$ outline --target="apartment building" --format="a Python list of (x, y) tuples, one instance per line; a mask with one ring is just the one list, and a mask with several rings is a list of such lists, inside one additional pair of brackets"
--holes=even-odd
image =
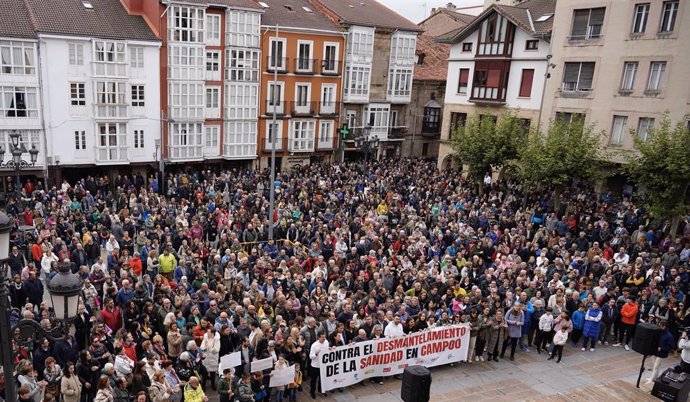
[(528, 0), (515, 5), (492, 4), (468, 25), (437, 37), (438, 42), (451, 44), (438, 162), (440, 167), (448, 166), (452, 159), (450, 155), (452, 151), (449, 141), (454, 132), (461, 128), (469, 117), (479, 113), (482, 118), (496, 119), (508, 110), (522, 119), (525, 133), (539, 121), (544, 85), (550, 69), (550, 41), (556, 4), (556, 0)]
[[(3, 11), (0, 16), (0, 146), (4, 151), (2, 162), (12, 159), (11, 150), (10, 134), (16, 131), (21, 135), (20, 142), (28, 150), (35, 146), (39, 151), (36, 166), (22, 173), (22, 182), (30, 177), (33, 179), (44, 176), (46, 157), (43, 127), (43, 115), (41, 93), (39, 82), (38, 39), (30, 19), (28, 10), (21, 1), (18, 5), (14, 0), (0, 0), (0, 7)], [(13, 190), (15, 185), (13, 171), (0, 171), (0, 194)], [(26, 153), (24, 159), (29, 159)]]
[(654, 126), (667, 110), (673, 122), (690, 120), (690, 84), (688, 43), (690, 39), (690, 4), (679, 0), (630, 2), (584, 0), (576, 2), (557, 2), (554, 20), (552, 62), (557, 66), (548, 81), (545, 94), (542, 124), (546, 124), (551, 119), (584, 117), (585, 122), (607, 132), (601, 146), (612, 155), (614, 161), (622, 162), (624, 153), (633, 148), (633, 134), (646, 139), (650, 127)]
[(245, 166), (257, 159), (257, 138), (259, 98), (260, 34), (261, 6), (249, 0), (121, 0), (130, 14), (143, 16), (162, 43), (160, 54), (160, 92), (163, 156), (167, 163), (181, 163), (217, 161), (234, 161)]
[(377, 156), (390, 157), (401, 157), (401, 146), (404, 139), (404, 131), (408, 126), (406, 119), (406, 106), (410, 103), (415, 56), (416, 40), (420, 30), (416, 25), (374, 0), (310, 0), (311, 4), (347, 32), (344, 61), (345, 61), (342, 112), (344, 121), (350, 129), (351, 135), (345, 142), (345, 157), (358, 158), (360, 153), (351, 137), (362, 135), (366, 127), (370, 127), (369, 139), (378, 139)]
[[(259, 3), (263, 8), (261, 38), (262, 62), (260, 94), (261, 95), (259, 133), (260, 167), (269, 167), (272, 147), (275, 143), (276, 165), (279, 169), (319, 161), (334, 161), (339, 143), (340, 109), (342, 94), (343, 53), (345, 48), (345, 35), (335, 24), (306, 0), (264, 0)], [(276, 123), (272, 122), (275, 111)]]

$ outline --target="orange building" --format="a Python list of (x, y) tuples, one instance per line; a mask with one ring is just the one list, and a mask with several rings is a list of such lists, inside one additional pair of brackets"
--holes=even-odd
[[(261, 65), (258, 140), (259, 168), (269, 167), (272, 147), (275, 142), (277, 168), (288, 168), (298, 164), (306, 164), (318, 161), (334, 161), (339, 147), (339, 135), (342, 89), (343, 54), (345, 46), (345, 33), (336, 25), (305, 0), (265, 0), (257, 2), (264, 10), (261, 26), (261, 46), (263, 58)], [(274, 125), (274, 112), (277, 121)]]

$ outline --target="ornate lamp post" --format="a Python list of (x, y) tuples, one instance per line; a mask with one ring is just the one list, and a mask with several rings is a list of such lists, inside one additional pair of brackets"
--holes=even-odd
[(26, 161), (22, 159), (22, 155), (27, 151), (23, 144), (20, 144), (21, 134), (16, 130), (9, 134), (11, 145), (11, 151), (12, 158), (5, 162), (1, 162), (6, 151), (3, 146), (0, 145), (0, 168), (8, 168), (13, 170), (15, 174), (15, 180), (16, 200), (18, 207), (20, 212), (22, 208), (21, 193), (20, 174), (23, 169), (34, 167), (36, 163), (39, 151), (33, 144), (32, 147), (28, 152), (30, 155), (30, 161)]
[(371, 137), (371, 132), (372, 126), (368, 125), (364, 128), (364, 133), (355, 139), (355, 144), (357, 148), (364, 152), (365, 158), (365, 163), (368, 164), (369, 158), (369, 153), (373, 152), (375, 154), (379, 141), (377, 137)]

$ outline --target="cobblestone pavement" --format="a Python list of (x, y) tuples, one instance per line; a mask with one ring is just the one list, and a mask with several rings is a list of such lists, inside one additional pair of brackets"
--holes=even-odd
[[(431, 401), (519, 401), (523, 400), (548, 401), (600, 401), (605, 400), (639, 402), (657, 400), (649, 395), (651, 387), (643, 385), (640, 390), (634, 388), (642, 359), (641, 355), (635, 352), (613, 347), (600, 347), (594, 352), (585, 351), (566, 345), (561, 363), (546, 360), (548, 356), (543, 353), (539, 355), (533, 349), (528, 353), (517, 352), (514, 361), (503, 359), (499, 362), (485, 362), (461, 363), (451, 366), (432, 368)], [(316, 397), (320, 401), (338, 401), (395, 402), (400, 401), (401, 381), (389, 376), (382, 385), (369, 383), (351, 386), (339, 391), (329, 392), (327, 397)], [(662, 364), (662, 369), (677, 364), (679, 358), (668, 357)], [(306, 382), (304, 392), (299, 395), (298, 402), (311, 401)], [(217, 396), (212, 391), (208, 393), (210, 402), (218, 402)], [(650, 369), (654, 358), (648, 358), (645, 366)], [(647, 369), (643, 375), (642, 384), (651, 372)]]

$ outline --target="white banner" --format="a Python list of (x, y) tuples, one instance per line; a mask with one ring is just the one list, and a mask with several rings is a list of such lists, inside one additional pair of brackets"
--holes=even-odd
[(470, 334), (468, 323), (452, 326), (438, 327), (394, 338), (386, 338), (361, 342), (335, 348), (321, 355), (320, 368), (321, 385), (324, 392), (334, 389), (348, 386), (369, 378), (390, 376), (402, 373), (407, 366), (418, 365), (430, 367), (467, 360)]
[(287, 369), (281, 370), (273, 370), (271, 374), (269, 386), (274, 387), (282, 386), (290, 384), (294, 382), (295, 372), (295, 365), (290, 365)]

